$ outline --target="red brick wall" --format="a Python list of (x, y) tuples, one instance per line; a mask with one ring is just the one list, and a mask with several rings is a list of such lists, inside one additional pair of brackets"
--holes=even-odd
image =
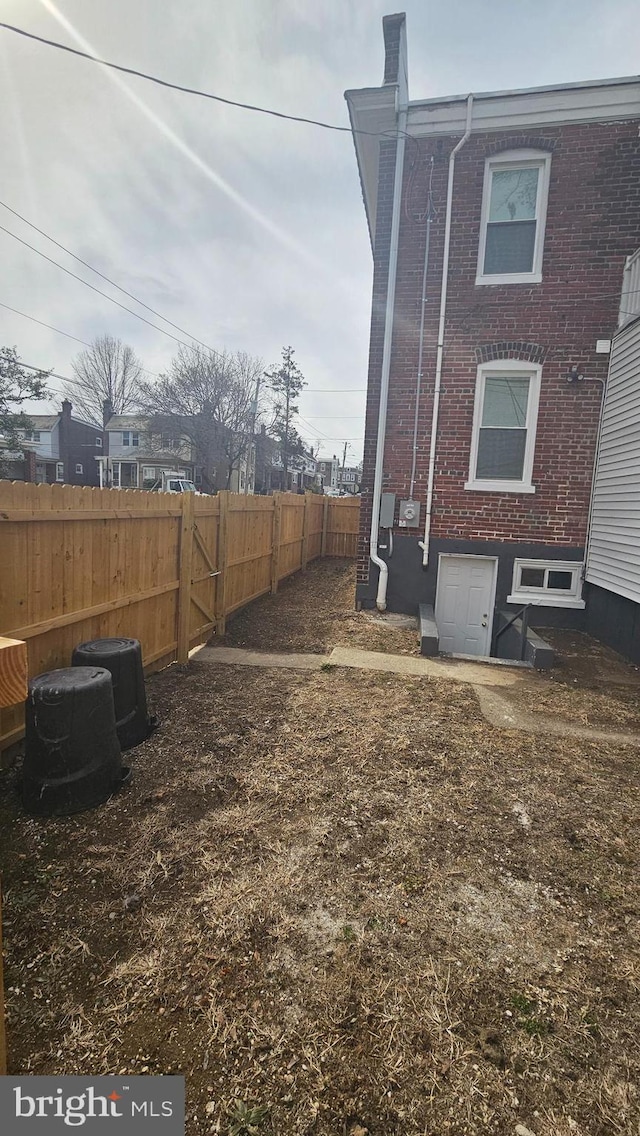
[[(572, 547), (584, 545), (601, 393), (601, 380), (606, 376), (608, 356), (595, 354), (596, 338), (610, 338), (616, 326), (624, 259), (640, 245), (640, 144), (637, 121), (546, 128), (524, 136), (522, 131), (473, 135), (456, 160), (450, 256), (449, 285), (432, 528), (433, 537), (529, 542)], [(448, 158), (457, 137), (407, 141), (383, 487), (402, 497), (409, 496), (428, 177), (433, 156), (433, 203), (437, 212), (431, 228), (415, 497), (421, 504), (421, 526), (424, 519), (440, 297)], [(520, 148), (546, 149), (552, 153), (542, 284), (475, 286), (485, 159), (491, 153)], [(525, 495), (464, 491), (468, 473), (477, 364), (494, 357), (523, 358), (543, 363), (533, 477), (536, 493)], [(381, 367), (395, 144), (384, 142), (381, 152), (364, 465), (359, 581), (369, 579), (368, 544)], [(576, 364), (590, 379), (568, 385), (566, 374)]]

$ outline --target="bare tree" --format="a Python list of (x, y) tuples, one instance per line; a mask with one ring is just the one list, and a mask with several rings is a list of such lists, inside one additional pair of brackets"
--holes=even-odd
[(160, 376), (158, 382), (142, 382), (138, 402), (139, 408), (152, 418), (151, 431), (155, 434), (168, 433), (175, 437), (188, 438), (195, 450), (196, 460), (202, 469), (205, 486), (211, 490), (229, 486), (234, 469), (248, 452), (255, 426), (257, 390), (264, 365), (261, 360), (243, 353), (213, 352), (194, 345), (189, 348), (180, 348), (168, 374)]
[(74, 378), (67, 380), (63, 386), (63, 392), (73, 403), (79, 415), (85, 420), (101, 428), (103, 424), (103, 407), (105, 402), (110, 402), (113, 414), (122, 414), (136, 407), (143, 371), (142, 364), (131, 347), (108, 335), (104, 335), (95, 339), (90, 347), (75, 358), (72, 364)]

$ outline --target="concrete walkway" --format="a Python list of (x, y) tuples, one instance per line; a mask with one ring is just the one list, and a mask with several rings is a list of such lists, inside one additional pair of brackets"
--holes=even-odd
[(238, 648), (220, 647), (203, 647), (195, 656), (199, 661), (231, 665), (316, 670), (328, 665), (364, 670), (448, 680), (484, 686), (511, 686), (522, 681), (524, 676), (521, 670), (463, 661), (417, 657), (376, 652), (336, 646), (328, 655), (293, 653), (260, 652)]
[(527, 682), (527, 671), (503, 665), (390, 654), (336, 646), (328, 655), (297, 653), (272, 653), (225, 647), (204, 647), (192, 653), (196, 661), (213, 664), (320, 671), (323, 667), (332, 666), (452, 681), (471, 685), (475, 690), (483, 716), (494, 727), (543, 735), (547, 734), (639, 746), (640, 736), (632, 731), (611, 731), (574, 724), (555, 717), (530, 713), (512, 704), (504, 690)]

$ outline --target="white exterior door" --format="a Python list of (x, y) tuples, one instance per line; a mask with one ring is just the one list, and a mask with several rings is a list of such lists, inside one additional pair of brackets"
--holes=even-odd
[(440, 650), (447, 653), (487, 656), (490, 652), (495, 586), (496, 561), (491, 558), (440, 555), (435, 614), (439, 637)]

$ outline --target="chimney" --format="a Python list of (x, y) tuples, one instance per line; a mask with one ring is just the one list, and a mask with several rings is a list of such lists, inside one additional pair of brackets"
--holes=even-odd
[(62, 416), (67, 420), (71, 419), (72, 404), (69, 400), (65, 398), (62, 402), (61, 407)]
[(110, 419), (114, 414), (114, 409), (112, 401), (107, 398), (103, 402), (103, 427), (107, 428), (106, 427)]
[(405, 32), (406, 16), (404, 12), (383, 17), (383, 31), (385, 50), (384, 85), (397, 84), (401, 82), (401, 73), (406, 65), (406, 48), (403, 43)]

